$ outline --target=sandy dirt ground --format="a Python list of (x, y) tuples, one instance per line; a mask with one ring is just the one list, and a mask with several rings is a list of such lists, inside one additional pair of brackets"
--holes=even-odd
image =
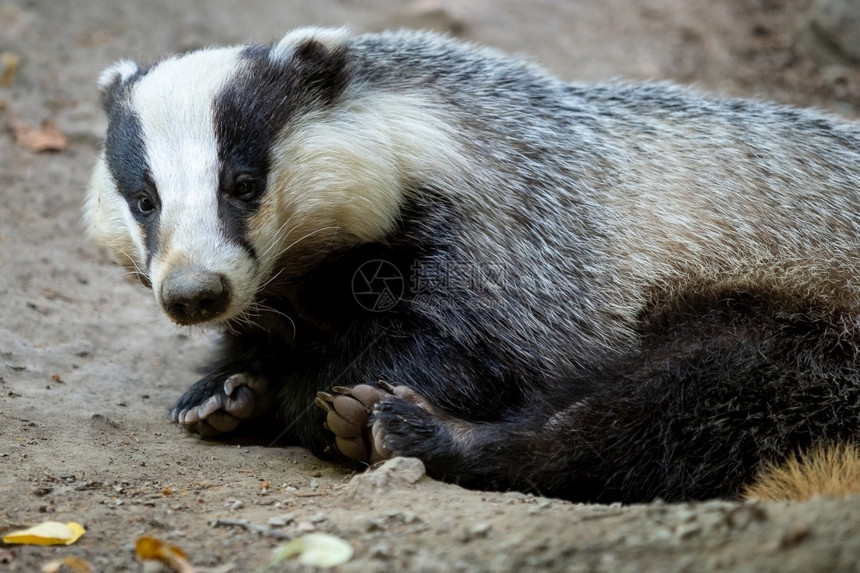
[[(148, 62), (168, 53), (217, 44), (273, 41), (290, 28), (305, 24), (350, 25), (355, 32), (396, 27), (432, 27), (529, 56), (567, 79), (589, 81), (615, 77), (674, 80), (731, 95), (755, 95), (792, 103), (817, 105), (851, 117), (860, 112), (860, 72), (836, 60), (824, 64), (810, 57), (801, 31), (807, 0), (478, 0), (401, 2), (377, 0), (212, 0), (115, 2), (107, 0), (0, 0), (0, 51), (17, 55), (21, 63), (9, 86), (0, 87), (0, 378), (0, 531), (50, 519), (83, 523), (88, 533), (70, 547), (0, 546), (0, 571), (37, 571), (51, 559), (79, 555), (96, 571), (140, 570), (132, 548), (137, 538), (148, 534), (183, 548), (198, 571), (261, 571), (281, 539), (317, 530), (348, 540), (356, 552), (341, 571), (719, 571), (854, 571), (860, 558), (860, 498), (772, 504), (729, 501), (629, 506), (579, 505), (515, 493), (474, 492), (430, 480), (406, 459), (356, 477), (301, 450), (248, 443), (203, 442), (167, 422), (167, 408), (196, 377), (195, 369), (212, 346), (212, 334), (175, 327), (162, 317), (150, 296), (83, 237), (79, 207), (106, 124), (98, 105), (94, 81), (103, 68), (123, 56)], [(53, 123), (68, 139), (64, 151), (32, 153), (16, 142), (11, 125)], [(278, 566), (286, 571), (303, 569), (293, 561)]]

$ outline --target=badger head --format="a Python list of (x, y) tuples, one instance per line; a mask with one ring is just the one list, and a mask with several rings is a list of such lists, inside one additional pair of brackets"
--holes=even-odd
[(304, 29), (291, 33), (276, 45), (201, 50), (142, 67), (125, 60), (106, 70), (99, 79), (103, 105), (109, 120), (104, 150), (95, 166), (85, 206), (85, 218), (91, 235), (152, 289), (159, 304), (169, 317), (179, 324), (232, 321), (254, 306), (261, 288), (276, 275), (308, 267), (323, 251), (349, 244), (377, 240), (393, 227), (407, 180), (415, 177), (420, 154), (428, 154), (427, 137), (414, 126), (420, 104), (392, 94), (385, 102), (349, 93), (352, 70), (346, 33), (340, 30)]

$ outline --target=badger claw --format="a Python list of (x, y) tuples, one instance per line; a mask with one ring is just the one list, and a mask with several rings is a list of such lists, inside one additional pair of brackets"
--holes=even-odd
[(244, 421), (252, 420), (267, 410), (274, 397), (266, 379), (245, 373), (236, 373), (226, 377), (204, 378), (192, 386), (179, 400), (171, 411), (171, 419), (191, 432), (197, 433), (204, 437), (210, 437), (233, 431)]

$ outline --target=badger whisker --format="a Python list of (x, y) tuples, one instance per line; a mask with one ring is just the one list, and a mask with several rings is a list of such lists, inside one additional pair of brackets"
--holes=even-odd
[(265, 260), (273, 248), (280, 244), (279, 240), (281, 236), (282, 231), (286, 228), (293, 219), (293, 215), (290, 215), (278, 228), (272, 235), (272, 239), (266, 249), (259, 254), (258, 257)]
[(336, 225), (330, 226), (319, 228), (313, 231), (309, 232), (303, 236), (297, 239), (279, 251), (277, 255), (272, 259), (279, 259), (290, 250), (303, 241), (319, 233), (332, 230), (335, 231), (339, 231), (340, 227)]
[(119, 248), (117, 252), (124, 256), (124, 260), (131, 262), (135, 269), (133, 272), (145, 277), (146, 273), (141, 269), (134, 258), (130, 256), (127, 252)]

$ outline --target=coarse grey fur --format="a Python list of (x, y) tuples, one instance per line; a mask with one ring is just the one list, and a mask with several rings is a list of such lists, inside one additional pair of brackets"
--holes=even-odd
[[(139, 130), (109, 128), (107, 152), (97, 168), (86, 209), (93, 234), (151, 283), (167, 313), (180, 323), (219, 322), (226, 326), (225, 347), (211, 374), (192, 387), (173, 410), (174, 420), (207, 435), (273, 409), (292, 438), (320, 453), (331, 438), (305, 409), (320, 389), (386, 381), (411, 388), (422, 400), (391, 396), (376, 405), (370, 419), (380, 448), (423, 458), (432, 474), (479, 487), (519, 488), (579, 499), (674, 499), (736, 494), (762, 464), (817, 442), (856, 439), (860, 430), (858, 394), (858, 260), (860, 241), (860, 132), (859, 125), (816, 112), (748, 100), (715, 98), (668, 84), (571, 85), (520, 59), (429, 33), (391, 32), (352, 37), (342, 31), (310, 29), (293, 32), (278, 44), (231, 51), (199, 105), (218, 150), (210, 189), (196, 189), (183, 204), (158, 179), (159, 136), (148, 116), (169, 113), (170, 101), (140, 94), (183, 93), (182, 82), (158, 67), (199, 70), (200, 52), (142, 69), (123, 61), (100, 80), (111, 125), (132, 125), (117, 110), (139, 121)], [(353, 294), (357, 269), (370, 260), (387, 260), (406, 280), (404, 292), (387, 312), (367, 311)], [(208, 195), (219, 196), (209, 243), (177, 222)], [(188, 275), (219, 287), (218, 316), (199, 312), (200, 300), (166, 300), (175, 291), (188, 292)], [(128, 165), (153, 174), (142, 215), (139, 188), (122, 189)], [(234, 258), (219, 267), (219, 244)], [(233, 190), (251, 177), (253, 194)], [(123, 214), (127, 202), (138, 220)]]

